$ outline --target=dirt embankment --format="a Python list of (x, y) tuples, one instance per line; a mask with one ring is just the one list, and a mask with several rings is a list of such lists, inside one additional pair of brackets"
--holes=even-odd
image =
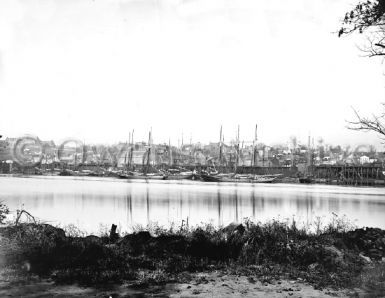
[[(160, 287), (159, 293), (181, 297), (187, 295), (217, 297), (234, 297), (240, 293), (251, 296), (263, 293), (269, 297), (294, 296), (310, 294), (328, 295), (321, 289), (349, 289), (360, 288), (366, 292), (379, 297), (385, 294), (385, 231), (380, 229), (359, 229), (348, 231), (330, 227), (321, 233), (314, 234), (279, 222), (271, 222), (264, 224), (255, 224), (248, 222), (243, 225), (232, 225), (218, 230), (209, 226), (192, 229), (145, 231), (129, 234), (122, 237), (115, 232), (107, 236), (70, 237), (65, 234), (64, 230), (45, 224), (25, 224), (0, 228), (0, 267), (6, 268), (2, 275), (4, 283), (7, 275), (15, 274), (15, 278), (8, 283), (16, 283), (27, 276), (37, 276), (46, 280), (51, 280), (65, 287), (74, 283), (88, 288), (100, 285), (115, 287), (119, 284), (129, 286), (130, 290), (139, 288)], [(292, 280), (299, 287), (290, 286)], [(164, 285), (172, 285), (172, 291)]]
[(128, 283), (97, 286), (83, 286), (76, 284), (59, 284), (49, 279), (35, 277), (11, 279), (0, 273), (0, 297), (51, 297), (56, 298), (63, 297), (159, 297), (171, 297), (175, 298), (198, 297), (230, 298), (243, 297), (332, 297), (376, 297), (361, 289), (316, 289), (310, 285), (301, 280), (278, 280), (268, 283), (250, 276), (239, 275), (235, 274), (228, 274), (224, 271), (208, 271), (210, 272), (193, 273), (189, 273), (189, 282), (184, 281), (134, 288)]

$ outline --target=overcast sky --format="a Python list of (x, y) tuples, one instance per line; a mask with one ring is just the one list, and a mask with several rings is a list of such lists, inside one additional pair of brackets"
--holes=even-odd
[(345, 120), (353, 118), (351, 105), (363, 113), (377, 112), (385, 95), (384, 65), (377, 59), (364, 58), (356, 46), (364, 41), (363, 36), (350, 36), (339, 40), (335, 34), (345, 13), (358, 1), (352, 0), (95, 0), (30, 0), (26, 1), (0, 0), (0, 135), (17, 136), (26, 133), (37, 135), (41, 138), (59, 140), (66, 137), (76, 137), (91, 142), (111, 142), (128, 140), (129, 130), (135, 129), (135, 140), (147, 139), (148, 130), (152, 127), (155, 142), (168, 142), (169, 136), (175, 145), (183, 133), (187, 142), (192, 137), (193, 141), (217, 141), (222, 123), (226, 142), (235, 137), (237, 124), (241, 126), (241, 139), (252, 140), (255, 123), (259, 126), (259, 140), (268, 144), (287, 141), (292, 134), (305, 142), (310, 131), (315, 140), (321, 136), (329, 143), (339, 144), (380, 143), (376, 135), (347, 131)]

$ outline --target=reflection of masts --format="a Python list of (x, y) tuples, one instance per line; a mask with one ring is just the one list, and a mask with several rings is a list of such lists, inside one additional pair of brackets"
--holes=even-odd
[(235, 190), (235, 197), (234, 195), (235, 199), (235, 206), (236, 218), (236, 222), (238, 222), (239, 215), (238, 212), (239, 212), (238, 209), (238, 193), (236, 188)]
[(255, 221), (255, 190), (253, 186), (252, 193), (252, 198), (251, 196), (252, 202), (252, 210), (253, 218)]
[(147, 185), (146, 192), (146, 208), (147, 220), (147, 224), (150, 224), (150, 206), (149, 191), (148, 187)]
[(217, 193), (217, 199), (218, 215), (218, 226), (221, 226), (222, 222), (221, 213), (221, 208), (222, 206), (220, 192), (218, 188)]
[(131, 193), (127, 196), (126, 200), (128, 201), (128, 217), (132, 225), (133, 220), (132, 215), (132, 197)]

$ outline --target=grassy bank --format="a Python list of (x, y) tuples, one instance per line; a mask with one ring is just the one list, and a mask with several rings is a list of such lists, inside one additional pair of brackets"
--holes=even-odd
[(137, 286), (185, 281), (192, 272), (223, 270), (230, 273), (257, 277), (267, 283), (282, 278), (300, 279), (310, 283), (316, 287), (355, 287), (360, 286), (385, 291), (385, 267), (383, 261), (385, 254), (385, 230), (371, 228), (347, 230), (345, 226), (330, 225), (324, 229), (313, 232), (297, 228), (294, 222), (290, 224), (274, 221), (263, 224), (248, 221), (243, 224), (233, 225), (218, 229), (208, 225), (203, 227), (170, 229), (154, 228), (120, 236), (116, 232), (110, 235), (81, 237), (67, 234), (64, 230), (45, 224), (27, 224), (11, 225), (0, 228), (0, 267), (13, 269), (25, 274), (33, 273), (43, 277), (52, 277), (56, 282), (69, 283), (75, 282), (86, 285), (127, 282)]

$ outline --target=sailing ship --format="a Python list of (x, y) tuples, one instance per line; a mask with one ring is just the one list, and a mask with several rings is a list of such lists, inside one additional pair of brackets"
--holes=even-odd
[[(168, 154), (169, 156), (169, 167), (167, 171), (166, 170), (167, 176), (167, 180), (194, 180), (198, 179), (198, 176), (196, 171), (195, 170), (191, 171), (186, 169), (182, 167), (173, 167), (174, 165), (173, 160), (173, 153), (170, 140), (169, 138)], [(183, 134), (182, 136), (182, 147), (183, 145)], [(181, 147), (180, 150), (182, 150)], [(190, 143), (191, 145), (191, 140)]]
[[(146, 151), (143, 156), (142, 162), (142, 166), (143, 172), (131, 171), (129, 170), (129, 166), (127, 162), (127, 168), (126, 172), (122, 172), (117, 176), (122, 179), (135, 180), (166, 180), (168, 177), (168, 175), (164, 173), (151, 173), (149, 172), (150, 168), (150, 162), (152, 151), (152, 143), (153, 145), (152, 138), (152, 128), (149, 133), (148, 146), (148, 147)], [(130, 159), (130, 165), (132, 165), (133, 149), (133, 140), (131, 143), (130, 155), (128, 159), (129, 161)]]
[(311, 172), (312, 162), (312, 151), (310, 141), (310, 134), (308, 137), (308, 147), (307, 166), (305, 171), (304, 176), (299, 178), (299, 182), (305, 184), (310, 184), (315, 182)]
[[(239, 183), (271, 183), (277, 180), (282, 177), (282, 174), (270, 175), (261, 175), (247, 174), (245, 175), (237, 173), (237, 169), (239, 164), (239, 158), (241, 154), (240, 150), (240, 138), (239, 133), (240, 129), (238, 124), (238, 127), (236, 141), (234, 145), (235, 151), (235, 157), (234, 168), (233, 173), (227, 174), (219, 174), (218, 172), (202, 171), (201, 176), (201, 180), (208, 182), (216, 182)], [(257, 158), (256, 153), (257, 127), (257, 126), (255, 128), (255, 138), (253, 141), (253, 148), (252, 163), (255, 167)], [(220, 131), (219, 154), (219, 163), (223, 162), (222, 161), (223, 153), (223, 141), (222, 126)], [(215, 171), (215, 164), (214, 169)]]

